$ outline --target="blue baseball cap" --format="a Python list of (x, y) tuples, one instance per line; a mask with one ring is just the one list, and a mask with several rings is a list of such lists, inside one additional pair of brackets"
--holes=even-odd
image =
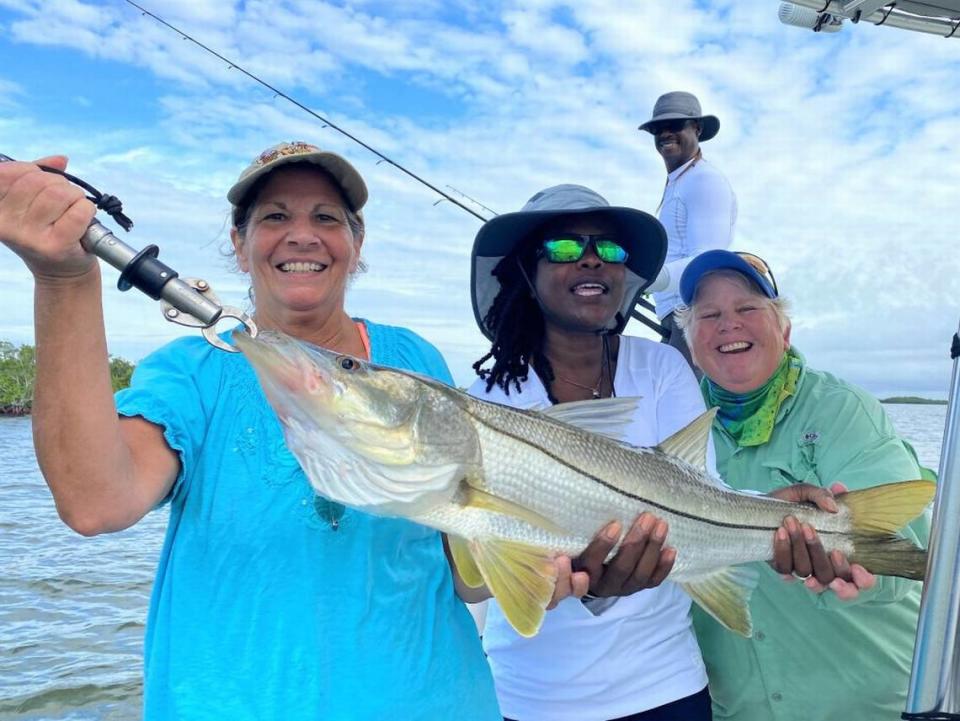
[(774, 285), (753, 266), (737, 253), (725, 250), (709, 250), (695, 257), (686, 267), (680, 279), (679, 290), (683, 303), (688, 306), (692, 304), (698, 285), (705, 274), (720, 270), (730, 270), (741, 273), (755, 284), (763, 294), (772, 299), (778, 298), (778, 294)]

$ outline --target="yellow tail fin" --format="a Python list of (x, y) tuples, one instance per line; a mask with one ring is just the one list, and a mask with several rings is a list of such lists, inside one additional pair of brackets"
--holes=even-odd
[(924, 479), (887, 484), (850, 492), (837, 497), (839, 501), (851, 510), (853, 532), (867, 535), (894, 534), (922, 512), (934, 497), (936, 485)]
[(927, 560), (927, 552), (915, 546), (911, 541), (895, 536), (896, 532), (921, 513), (931, 501), (935, 493), (935, 483), (925, 480), (917, 480), (882, 485), (852, 492), (839, 496), (837, 500), (851, 510), (854, 551), (849, 560), (865, 567), (870, 573), (920, 580), (924, 578)]
[(857, 563), (872, 573), (889, 576), (897, 576), (913, 580), (924, 580), (927, 563), (927, 551), (916, 546), (909, 540), (891, 536), (879, 537), (875, 535), (870, 536), (854, 535), (853, 540), (854, 550), (849, 559), (850, 563)]

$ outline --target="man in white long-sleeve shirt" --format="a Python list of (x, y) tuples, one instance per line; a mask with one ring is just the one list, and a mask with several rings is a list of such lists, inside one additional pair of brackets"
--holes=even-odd
[(664, 161), (668, 174), (662, 199), (658, 211), (658, 218), (667, 230), (668, 246), (664, 267), (649, 289), (653, 294), (657, 316), (671, 335), (663, 340), (680, 350), (689, 363), (690, 355), (682, 334), (674, 322), (673, 311), (681, 302), (678, 289), (679, 280), (687, 264), (697, 255), (707, 250), (728, 248), (732, 242), (737, 214), (736, 196), (724, 175), (703, 158), (699, 143), (709, 140), (717, 134), (720, 124), (717, 116), (703, 115), (698, 99), (688, 92), (675, 91), (663, 95), (656, 101), (652, 118), (638, 128), (653, 134), (656, 149)]

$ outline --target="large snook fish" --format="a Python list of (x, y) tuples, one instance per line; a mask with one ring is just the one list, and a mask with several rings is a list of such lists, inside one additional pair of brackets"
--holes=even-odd
[(429, 378), (373, 365), (270, 332), (255, 339), (240, 331), (234, 340), (253, 366), (268, 399), (283, 424), (287, 444), (319, 495), (370, 513), (404, 517), (449, 534), (450, 551), (462, 580), (473, 588), (485, 584), (498, 601), (507, 619), (519, 633), (531, 637), (539, 629), (556, 581), (553, 560), (557, 554), (578, 555), (601, 527), (616, 519), (627, 529), (640, 512), (649, 511), (669, 522), (669, 542), (678, 552), (671, 576), (699, 604), (725, 626), (748, 637), (752, 633), (747, 602), (756, 581), (756, 570), (739, 564), (772, 559), (773, 534), (788, 514), (816, 527), (826, 550), (837, 549), (875, 573), (921, 579), (926, 565), (925, 552), (893, 534), (924, 510), (934, 494), (932, 482), (910, 481), (851, 492), (838, 498), (840, 513), (719, 488), (708, 479), (704, 461), (713, 413), (708, 412), (655, 448), (638, 448), (612, 438), (636, 409), (636, 400), (624, 398), (563, 404), (537, 412), (523, 411), (479, 400)]

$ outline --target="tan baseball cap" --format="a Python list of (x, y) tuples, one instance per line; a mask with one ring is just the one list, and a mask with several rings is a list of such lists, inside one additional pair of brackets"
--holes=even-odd
[(279, 143), (261, 152), (242, 173), (228, 192), (227, 199), (234, 206), (238, 205), (258, 179), (286, 164), (293, 163), (311, 163), (320, 167), (330, 174), (341, 189), (346, 200), (352, 211), (359, 211), (369, 198), (367, 188), (360, 174), (346, 159), (335, 153), (322, 150), (316, 146), (300, 141)]

